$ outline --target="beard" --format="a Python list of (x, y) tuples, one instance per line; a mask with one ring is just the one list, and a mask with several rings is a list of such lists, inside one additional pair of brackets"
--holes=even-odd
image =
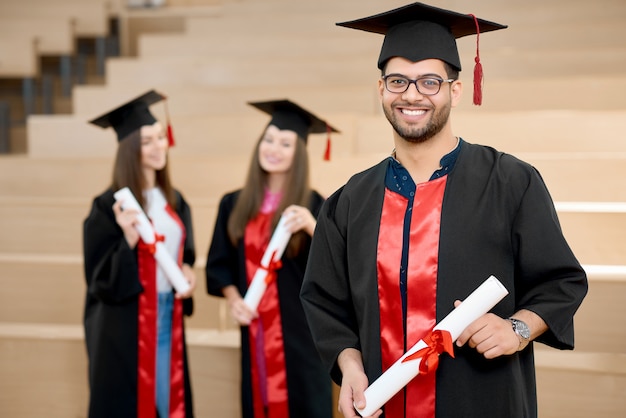
[(383, 105), (383, 110), (386, 117), (398, 135), (408, 142), (415, 143), (421, 143), (425, 142), (440, 132), (444, 127), (448, 121), (451, 110), (451, 104), (448, 102), (440, 108), (430, 108), (434, 111), (424, 127), (420, 128), (409, 125), (400, 120), (394, 112), (393, 105), (389, 106)]

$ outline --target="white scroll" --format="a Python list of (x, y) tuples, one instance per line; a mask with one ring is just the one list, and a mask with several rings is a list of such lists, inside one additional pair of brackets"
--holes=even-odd
[(261, 260), (261, 267), (257, 269), (244, 298), (244, 302), (254, 311), (256, 311), (259, 303), (267, 287), (268, 274), (275, 274), (272, 265), (281, 259), (290, 238), (291, 234), (285, 226), (286, 219), (284, 214), (280, 219), (271, 238), (267, 248)]
[(116, 200), (122, 200), (122, 209), (130, 209), (138, 211), (136, 228), (143, 242), (150, 245), (154, 245), (155, 249), (154, 257), (177, 293), (185, 293), (189, 291), (190, 286), (182, 271), (165, 247), (164, 244), (156, 239), (156, 231), (132, 193), (128, 187), (124, 187), (113, 194)]
[[(507, 295), (508, 291), (496, 277), (490, 276), (457, 307), (451, 312), (438, 324), (433, 328), (433, 332), (439, 330), (449, 332), (452, 342), (456, 340), (466, 327), (481, 316), (485, 314)], [(366, 407), (361, 410), (357, 409), (361, 416), (370, 416), (379, 409), (392, 397), (418, 375), (421, 358), (406, 361), (404, 359), (429, 346), (422, 338), (364, 391)]]

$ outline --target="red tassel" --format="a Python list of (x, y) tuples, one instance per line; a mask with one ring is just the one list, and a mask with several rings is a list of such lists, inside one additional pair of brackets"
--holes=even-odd
[(469, 15), (473, 17), (476, 27), (476, 33), (477, 37), (476, 44), (476, 53), (475, 62), (473, 83), (474, 87), (473, 98), (473, 104), (480, 106), (482, 103), (483, 71), (482, 65), (480, 61), (479, 48), (479, 37), (480, 33), (479, 24), (477, 18), (472, 14)]
[(474, 85), (473, 104), (480, 106), (482, 103), (482, 94), (483, 72), (482, 65), (478, 56), (475, 59), (476, 64), (474, 70)]
[(327, 140), (326, 147), (324, 155), (324, 161), (330, 161), (331, 149), (331, 131), (330, 127), (327, 123), (326, 125), (327, 133)]
[(171, 125), (168, 120), (167, 130), (167, 134), (169, 147), (171, 147), (175, 146), (175, 141), (173, 133), (173, 130)]

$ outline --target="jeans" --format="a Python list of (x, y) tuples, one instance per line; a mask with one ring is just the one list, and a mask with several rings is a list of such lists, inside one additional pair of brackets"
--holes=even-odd
[(158, 310), (157, 333), (156, 379), (156, 405), (160, 418), (169, 418), (170, 376), (171, 342), (172, 330), (172, 320), (174, 297), (172, 292), (158, 293)]

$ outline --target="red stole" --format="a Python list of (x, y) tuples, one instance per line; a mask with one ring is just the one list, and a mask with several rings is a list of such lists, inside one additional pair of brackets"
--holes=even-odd
[[(156, 382), (156, 348), (157, 326), (157, 265), (154, 255), (154, 245), (148, 245), (140, 239), (138, 246), (138, 263), (139, 279), (144, 291), (139, 295), (138, 308), (138, 375), (137, 418), (154, 418), (156, 414), (155, 386)], [(186, 414), (185, 401), (183, 346), (183, 318), (182, 303), (181, 299), (174, 299), (172, 325), (171, 356), (170, 377), (170, 413), (168, 418), (184, 418)], [(183, 232), (178, 257), (178, 264), (182, 266), (182, 259), (185, 236), (185, 229), (184, 225), (178, 216), (168, 205), (165, 210), (179, 225)]]
[[(380, 323), (382, 370), (386, 370), (411, 347), (430, 332), (436, 324), (436, 299), (438, 264), (438, 253), (442, 202), (447, 178), (444, 177), (417, 185), (411, 214), (409, 242), (404, 242), (405, 217), (409, 201), (405, 197), (386, 189), (382, 211), (377, 252), (377, 267), (380, 310)], [(419, 375), (385, 405), (385, 413), (387, 417), (433, 418), (435, 414), (435, 372), (423, 375)], [(406, 336), (403, 329), (402, 306), (402, 297), (400, 287), (400, 271), (403, 245), (408, 247), (406, 314)]]
[[(252, 399), (255, 418), (289, 418), (286, 370), (281, 315), (276, 280), (272, 280), (268, 285), (257, 309), (259, 317), (248, 326), (250, 346)], [(247, 282), (250, 283), (260, 265), (261, 260), (271, 238), (271, 224), (273, 213), (260, 213), (247, 224), (244, 237), (246, 261)]]

